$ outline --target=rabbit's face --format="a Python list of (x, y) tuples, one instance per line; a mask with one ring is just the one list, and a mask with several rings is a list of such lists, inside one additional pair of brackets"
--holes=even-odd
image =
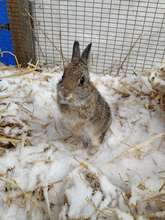
[(63, 75), (61, 80), (59, 81), (57, 89), (58, 89), (58, 99), (60, 103), (61, 104), (66, 105), (64, 104), (77, 106), (83, 104), (86, 100), (86, 99), (90, 94), (90, 85), (88, 69), (87, 64), (87, 59), (84, 59), (83, 54), (82, 55), (80, 59), (80, 55), (79, 46), (78, 42), (75, 42), (73, 48), (72, 62), (70, 63), (65, 67)]
[(60, 103), (63, 104), (70, 104), (70, 105), (74, 104), (78, 105), (82, 103), (87, 97), (89, 94), (89, 90), (90, 86), (89, 77), (87, 66), (86, 66), (81, 63), (79, 63), (75, 65), (71, 63), (65, 68), (64, 73), (62, 79), (59, 81), (58, 86), (58, 94), (60, 98)]

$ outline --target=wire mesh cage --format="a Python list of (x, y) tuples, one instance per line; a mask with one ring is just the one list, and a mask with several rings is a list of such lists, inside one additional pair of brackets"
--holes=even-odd
[[(92, 42), (91, 67), (91, 71), (99, 73), (103, 73), (115, 71), (118, 73), (121, 69), (125, 72), (141, 71), (150, 68), (157, 63), (161, 63), (165, 55), (165, 5), (164, 0), (83, 0), (36, 0), (31, 2), (31, 10), (30, 14), (35, 45), (36, 60), (39, 60), (41, 65), (53, 65), (61, 63), (63, 60), (68, 61), (71, 56), (73, 41), (78, 40), (83, 49), (89, 42)], [(27, 13), (24, 11), (23, 16)]]

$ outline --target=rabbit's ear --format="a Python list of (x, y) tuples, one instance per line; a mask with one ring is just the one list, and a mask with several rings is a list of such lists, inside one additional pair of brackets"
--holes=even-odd
[(88, 45), (83, 52), (81, 56), (81, 58), (82, 62), (86, 64), (87, 65), (88, 64), (88, 60), (91, 49), (92, 43), (88, 44)]
[(75, 41), (73, 45), (72, 58), (71, 62), (74, 63), (78, 63), (80, 59), (80, 51), (79, 42), (77, 41)]

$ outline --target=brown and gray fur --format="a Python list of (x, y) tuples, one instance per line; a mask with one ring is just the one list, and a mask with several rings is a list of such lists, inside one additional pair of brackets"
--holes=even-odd
[(79, 42), (75, 40), (73, 47), (72, 58), (70, 63), (65, 67), (62, 79), (59, 82), (57, 86), (57, 98), (58, 104), (62, 114), (65, 118), (71, 132), (73, 136), (78, 137), (83, 142), (84, 146), (90, 148), (99, 146), (103, 141), (105, 134), (111, 123), (111, 114), (110, 107), (90, 80), (88, 69), (88, 60), (92, 44), (90, 43), (83, 52), (80, 57), (80, 53)]

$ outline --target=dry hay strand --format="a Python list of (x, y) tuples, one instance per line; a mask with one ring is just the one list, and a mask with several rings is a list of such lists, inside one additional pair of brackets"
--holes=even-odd
[[(110, 161), (106, 163), (110, 164), (108, 163), (113, 163), (121, 159), (128, 157), (129, 155), (132, 156), (133, 156), (140, 159), (144, 153), (145, 152), (146, 152), (152, 149), (153, 146), (150, 144), (152, 143), (156, 140), (162, 138), (164, 138), (165, 137), (165, 133), (160, 133), (152, 136), (147, 140), (142, 143), (139, 144), (134, 146), (131, 146), (131, 148), (129, 148), (123, 151), (117, 156), (116, 156)], [(149, 149), (146, 149), (147, 148)]]
[(93, 190), (93, 193), (97, 191), (101, 191), (101, 188), (99, 179), (96, 174), (91, 172), (87, 172), (86, 174), (85, 172), (85, 178), (86, 180), (89, 184)]
[(165, 193), (159, 193), (155, 195), (154, 195), (142, 200), (138, 201), (136, 206), (138, 214), (142, 214), (149, 219), (165, 219)]
[(153, 213), (147, 214), (144, 216), (148, 218), (146, 219), (153, 220), (164, 220), (165, 218), (165, 211), (161, 211), (163, 212), (157, 212), (155, 213), (156, 212)]
[(164, 188), (165, 190), (165, 181), (160, 188), (159, 191), (160, 193)]
[[(3, 156), (6, 152), (6, 150), (2, 147), (0, 147), (0, 157)], [(1, 173), (0, 175), (1, 177)]]
[(25, 69), (21, 69), (21, 71), (17, 72), (16, 73), (5, 76), (0, 76), (0, 79), (4, 79), (16, 77), (20, 77), (31, 73), (35, 73), (36, 69), (34, 68), (29, 68), (31, 69), (27, 68)]
[(165, 94), (160, 91), (156, 89), (152, 89), (152, 91), (150, 95), (150, 100), (155, 100), (156, 102), (160, 107), (160, 110), (161, 108), (164, 112), (165, 110)]
[(19, 77), (33, 73), (36, 73), (39, 69), (38, 65), (39, 63), (37, 60), (36, 64), (33, 64), (29, 62), (27, 65), (28, 65), (27, 68), (19, 68), (19, 71), (17, 71), (14, 73), (4, 76), (0, 76), (0, 79), (4, 79), (8, 78)]
[(10, 94), (6, 95), (0, 96), (0, 100), (7, 99), (11, 97), (12, 97), (13, 94)]
[(12, 66), (7, 66), (3, 65), (1, 66), (0, 67), (0, 71), (10, 70), (14, 70), (16, 68)]
[(136, 209), (137, 208), (129, 204), (129, 197), (127, 197), (127, 194), (123, 193), (121, 193), (122, 196), (125, 203), (128, 208), (130, 213), (134, 220), (137, 220), (138, 219)]
[(21, 190), (21, 192), (16, 194), (15, 196), (11, 196), (9, 197), (12, 201), (13, 200), (21, 198), (24, 198), (26, 195), (31, 194), (34, 196), (35, 195), (37, 196), (37, 200), (38, 200), (42, 201), (43, 197), (43, 192), (45, 188), (49, 190), (55, 186), (53, 185), (59, 184), (57, 183), (62, 183), (63, 181), (63, 179), (62, 179), (48, 183), (46, 184), (48, 185), (44, 185), (40, 184), (34, 188), (35, 189), (29, 191), (25, 191)]
[(158, 194), (151, 196), (150, 197), (143, 200), (145, 202), (151, 202), (149, 201), (156, 202), (161, 202), (159, 201), (163, 202), (164, 206), (163, 207), (160, 208), (163, 208), (164, 207), (165, 210), (165, 194), (165, 193), (158, 193)]
[(48, 192), (52, 187), (53, 189), (54, 185), (59, 183), (63, 181), (64, 180), (60, 180), (49, 183), (45, 186), (40, 184), (33, 189), (29, 191), (23, 191), (22, 189), (16, 181), (17, 180), (12, 179), (8, 179), (0, 176), (0, 181), (3, 181), (4, 183), (4, 188), (7, 193), (3, 198), (3, 202), (7, 205), (9, 206), (13, 203), (17, 203), (17, 205), (25, 208), (26, 207), (30, 205), (29, 213), (30, 212), (35, 208), (41, 209), (40, 202), (45, 202), (46, 204), (49, 217), (50, 217), (50, 204), (48, 198)]
[(165, 110), (165, 94), (160, 94), (162, 93), (159, 94), (160, 98), (160, 107), (164, 112)]
[(120, 83), (123, 87), (123, 88), (125, 91), (125, 93), (130, 95), (133, 94), (136, 96), (150, 96), (150, 94), (148, 93), (143, 92), (143, 91), (136, 88), (132, 85), (127, 83), (128, 82), (124, 82), (120, 81)]
[(0, 136), (0, 142), (9, 142), (13, 144), (13, 146), (16, 146), (14, 145), (18, 143), (21, 142), (21, 139), (18, 139), (4, 136)]
[(15, 118), (10, 116), (5, 116), (7, 117), (1, 117), (0, 122), (0, 147), (3, 148), (9, 149), (15, 147), (16, 147), (17, 144), (23, 142), (21, 141), (25, 141), (26, 134), (28, 133), (28, 129), (26, 127), (25, 123)]
[(94, 211), (92, 215), (91, 214), (91, 218), (93, 215), (97, 215), (97, 219), (101, 218), (106, 219), (108, 220), (112, 218), (113, 219), (118, 220), (118, 219), (115, 208), (102, 208), (96, 207), (96, 206), (93, 201), (87, 198), (87, 200), (86, 198), (87, 202), (91, 204), (94, 209)]
[[(159, 105), (160, 103), (160, 108), (165, 111), (165, 63), (161, 63), (163, 64), (158, 69), (150, 71), (149, 75), (149, 80), (151, 84), (153, 91), (157, 94), (156, 98), (156, 102), (157, 100)], [(153, 98), (155, 98), (154, 96)]]

